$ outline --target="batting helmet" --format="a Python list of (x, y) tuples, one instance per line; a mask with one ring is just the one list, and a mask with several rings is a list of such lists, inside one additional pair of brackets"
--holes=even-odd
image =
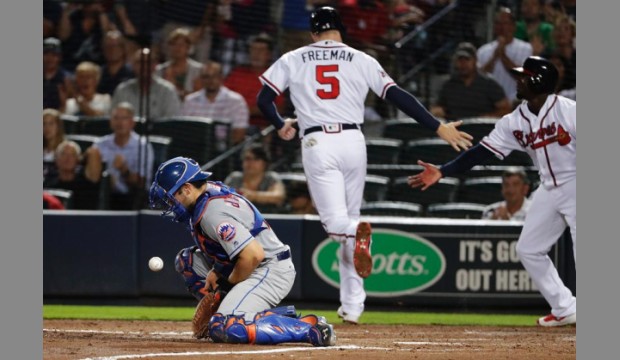
[(554, 92), (559, 79), (558, 71), (554, 64), (544, 58), (536, 56), (530, 56), (525, 61), (522, 67), (518, 67), (511, 69), (511, 72), (519, 76), (525, 76), (529, 77), (527, 84), (531, 91), (537, 94), (548, 94)]
[(176, 157), (161, 164), (157, 170), (154, 180), (150, 188), (149, 195), (150, 208), (163, 210), (162, 215), (175, 214), (173, 221), (182, 222), (187, 221), (190, 215), (182, 204), (177, 201), (174, 196), (183, 184), (207, 179), (212, 173), (202, 171), (202, 170), (196, 161), (190, 158), (180, 157)]
[(311, 14), (310, 21), (310, 27), (312, 33), (317, 34), (326, 31), (333, 30), (337, 30), (344, 34), (345, 28), (341, 20), (340, 16), (335, 8), (327, 6), (324, 6), (317, 9)]

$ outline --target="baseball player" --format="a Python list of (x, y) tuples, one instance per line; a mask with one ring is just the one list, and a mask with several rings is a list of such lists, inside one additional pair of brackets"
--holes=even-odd
[[(471, 145), (471, 136), (457, 130), (458, 122), (442, 124), (429, 113), (412, 95), (398, 87), (375, 59), (342, 43), (342, 34), (345, 30), (338, 12), (333, 7), (321, 7), (312, 12), (310, 20), (311, 36), (315, 42), (285, 54), (279, 59), (260, 77), (263, 87), (259, 93), (257, 101), (259, 108), (278, 130), (278, 135), (285, 140), (292, 140), (297, 130), (292, 126), (298, 121), (302, 152), (302, 161), (310, 192), (324, 227), (329, 236), (342, 244), (339, 251), (340, 291), (340, 307), (337, 314), (348, 323), (357, 323), (364, 309), (365, 293), (362, 280), (370, 275), (372, 268), (370, 223), (359, 221), (365, 179), (367, 159), (365, 141), (361, 128), (363, 122), (364, 102), (369, 89), (393, 103), (402, 111), (424, 125), (436, 131), (439, 136), (453, 146), (455, 150), (466, 149)], [(274, 99), (288, 88), (296, 111), (297, 119), (282, 119), (275, 106)]]
[(264, 344), (275, 344), (289, 342), (304, 342), (319, 346), (331, 346), (335, 344), (336, 338), (332, 325), (327, 323), (324, 317), (310, 315), (299, 317), (292, 306), (274, 308), (289, 292), (293, 284), (296, 272), (292, 260), (289, 246), (282, 243), (253, 204), (222, 183), (207, 181), (211, 173), (202, 171), (197, 162), (191, 158), (177, 157), (160, 164), (149, 193), (151, 207), (163, 210), (162, 215), (171, 215), (174, 221), (184, 223), (190, 227), (196, 246), (180, 250), (175, 261), (175, 267), (183, 276), (188, 289), (196, 298), (201, 299), (207, 291), (222, 287), (229, 291), (208, 323), (208, 334), (216, 342)]
[(417, 162), (425, 168), (421, 173), (409, 177), (409, 184), (413, 187), (420, 187), (424, 190), (444, 177), (464, 172), (494, 155), (502, 160), (514, 150), (527, 152), (538, 167), (541, 184), (535, 193), (516, 247), (519, 258), (540, 291), (551, 307), (551, 314), (537, 320), (539, 326), (562, 326), (576, 323), (576, 299), (562, 282), (551, 260), (547, 254), (568, 225), (572, 236), (574, 256), (576, 262), (576, 102), (553, 93), (559, 77), (554, 65), (546, 59), (533, 56), (527, 58), (522, 67), (513, 68), (512, 73), (517, 77), (517, 96), (524, 101), (512, 112), (498, 121), (493, 131), (482, 139), (480, 143), (439, 168), (422, 161)]

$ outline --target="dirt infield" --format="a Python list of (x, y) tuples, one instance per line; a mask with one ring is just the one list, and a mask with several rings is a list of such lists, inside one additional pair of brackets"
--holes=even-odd
[(188, 360), (213, 358), (242, 359), (347, 359), (363, 360), (368, 359), (526, 359), (576, 359), (576, 327), (553, 328), (521, 327), (439, 326), (389, 326), (367, 325), (354, 326), (336, 323), (335, 327), (338, 338), (338, 346), (330, 348), (317, 348), (304, 344), (284, 344), (276, 346), (261, 346), (216, 344), (202, 340), (196, 340), (191, 337), (190, 322), (150, 321), (45, 320), (43, 332), (43, 358), (49, 360), (88, 359), (108, 360), (133, 359), (179, 359)]

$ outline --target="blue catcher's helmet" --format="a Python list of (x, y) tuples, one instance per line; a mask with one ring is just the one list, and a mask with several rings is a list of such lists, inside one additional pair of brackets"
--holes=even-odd
[(174, 196), (183, 184), (207, 179), (212, 173), (203, 171), (196, 161), (190, 158), (180, 157), (176, 157), (161, 164), (157, 170), (149, 192), (150, 208), (163, 210), (162, 216), (174, 214), (173, 221), (180, 222), (184, 222), (188, 220), (191, 215), (183, 205), (176, 200)]

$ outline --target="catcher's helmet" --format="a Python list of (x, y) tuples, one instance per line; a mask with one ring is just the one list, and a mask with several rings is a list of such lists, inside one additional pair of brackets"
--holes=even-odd
[(525, 61), (522, 67), (518, 67), (511, 69), (511, 72), (519, 76), (525, 76), (529, 77), (528, 82), (528, 86), (531, 91), (537, 94), (548, 94), (554, 92), (559, 79), (558, 71), (554, 64), (544, 58), (536, 56), (530, 56)]
[(180, 157), (176, 157), (161, 164), (157, 170), (149, 192), (150, 208), (163, 210), (162, 215), (175, 214), (173, 221), (182, 222), (187, 221), (190, 215), (183, 205), (176, 200), (174, 196), (183, 184), (207, 179), (212, 174), (202, 170), (196, 161), (190, 158)]
[(344, 34), (345, 28), (341, 20), (340, 16), (335, 8), (328, 6), (324, 6), (315, 10), (311, 15), (310, 20), (310, 24), (311, 32), (315, 34), (330, 30), (337, 30)]

